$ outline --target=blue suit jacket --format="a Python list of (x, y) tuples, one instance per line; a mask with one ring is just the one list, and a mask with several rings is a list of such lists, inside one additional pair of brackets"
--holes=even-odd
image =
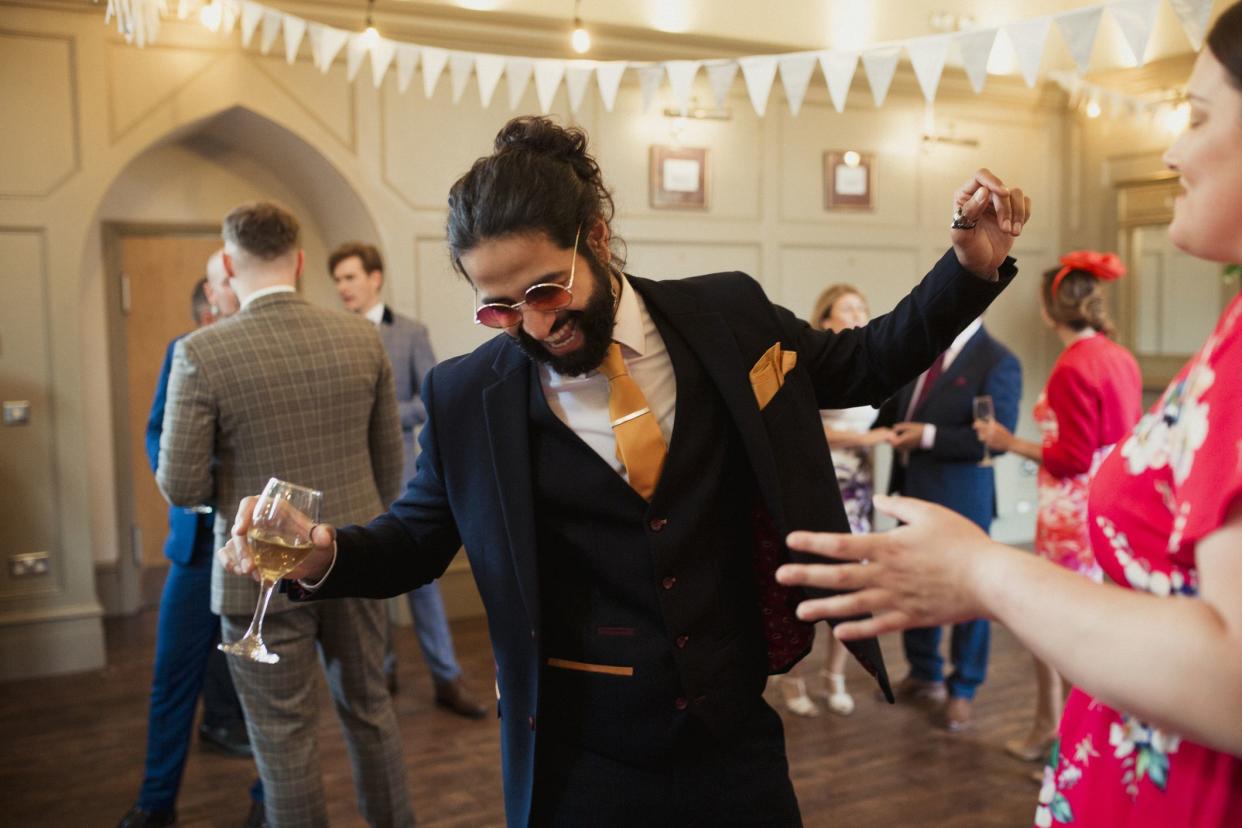
[[(422, 431), (416, 476), (390, 510), (365, 526), (344, 527), (337, 533), (338, 552), (332, 571), (311, 598), (320, 599), (348, 596), (387, 597), (403, 593), (441, 575), (463, 543), (486, 610), (497, 673), (506, 812), (509, 825), (527, 824), (532, 796), (542, 653), (538, 563), (528, 421), (531, 362), (508, 335), (500, 334), (471, 353), (439, 364), (428, 375), (421, 394), (429, 415)], [(774, 530), (781, 557), (789, 555), (781, 540), (791, 528), (849, 532), (818, 410), (880, 403), (926, 367), (999, 293), (1017, 271), (1009, 260), (998, 283), (984, 282), (960, 269), (951, 251), (897, 308), (864, 328), (836, 334), (816, 330), (768, 300), (759, 284), (743, 274), (731, 273), (660, 282), (628, 277), (647, 305), (682, 336), (715, 385), (744, 445), (755, 478), (738, 485), (755, 485)], [(797, 352), (797, 362), (771, 400), (760, 409), (748, 373), (778, 342), (783, 350)], [(888, 686), (877, 642), (868, 640), (850, 647), (887, 692)], [(787, 610), (791, 613), (801, 595), (790, 591)], [(290, 590), (295, 600), (306, 597), (296, 585)]]
[[(213, 550), (213, 514), (201, 514), (192, 510), (173, 506), (169, 510), (169, 531), (164, 548), (164, 554), (175, 563), (183, 565), (208, 563)], [(155, 395), (148, 419), (145, 436), (145, 448), (153, 473), (157, 469), (161, 434), (173, 353), (177, 342), (182, 337), (177, 337), (168, 346), (157, 384)]]
[[(977, 465), (983, 457), (983, 447), (973, 428), (973, 401), (976, 396), (989, 395), (993, 398), (996, 420), (1012, 431), (1017, 423), (1021, 390), (1021, 366), (1016, 357), (981, 327), (936, 382), (919, 408), (911, 414), (910, 421), (935, 424), (936, 434), (932, 450), (912, 450), (904, 468), (895, 455), (890, 490), (943, 505), (965, 516), (987, 530), (997, 512), (993, 469)], [(890, 425), (905, 419), (916, 382), (910, 382), (882, 407), (876, 425)]]

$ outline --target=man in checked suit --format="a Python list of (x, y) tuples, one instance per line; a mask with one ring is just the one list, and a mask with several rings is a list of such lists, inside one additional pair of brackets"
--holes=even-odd
[[(261, 488), (270, 476), (323, 491), (323, 519), (333, 521), (364, 521), (378, 514), (398, 493), (401, 471), (401, 440), (391, 369), (374, 328), (362, 319), (308, 305), (294, 290), (303, 266), (297, 219), (276, 204), (260, 203), (235, 208), (223, 222), (224, 264), (242, 308), (235, 316), (183, 338), (175, 349), (156, 480), (171, 503), (186, 506), (212, 499), (220, 506), (214, 530), (222, 544), (241, 495)], [(371, 826), (413, 825), (397, 723), (381, 670), (386, 616), (382, 601), (362, 599), (296, 605), (274, 594), (263, 626), (264, 641), (281, 659), (275, 666), (232, 657), (229, 664), (245, 711), (252, 744), (265, 790), (267, 821), (274, 826), (323, 826), (327, 820), (315, 735), (317, 706), (315, 672), (321, 656), (332, 698), (345, 731), (361, 812)], [(230, 642), (243, 636), (259, 595), (254, 582), (215, 568), (212, 581), (212, 609), (222, 616), (222, 637)]]
[[(341, 244), (328, 257), (328, 272), (346, 309), (367, 319), (376, 326), (393, 369), (404, 444), (403, 481), (412, 479), (415, 473), (416, 446), (415, 431), (426, 421), (426, 409), (418, 392), (424, 377), (436, 362), (426, 327), (417, 321), (394, 312), (381, 298), (384, 276), (382, 258), (376, 246), (355, 241)], [(406, 596), (418, 641), (432, 678), (435, 704), (458, 715), (474, 719), (482, 718), (487, 711), (468, 693), (457, 661), (448, 621), (438, 585), (433, 582), (409, 592)], [(390, 690), (395, 693), (397, 688), (396, 661), (390, 632), (385, 659), (385, 672)]]
[[(875, 425), (893, 427), (895, 435), (890, 491), (941, 504), (971, 519), (987, 532), (995, 515), (996, 499), (993, 468), (979, 466), (985, 452), (973, 428), (975, 396), (992, 396), (996, 420), (1011, 430), (1016, 426), (1021, 390), (1021, 367), (1015, 355), (989, 335), (979, 318), (962, 331), (924, 374), (905, 386), (882, 406)], [(957, 732), (970, 726), (973, 699), (986, 674), (990, 641), (990, 623), (984, 618), (953, 625), (950, 657), (954, 668), (946, 683), (940, 651), (941, 628), (916, 629), (903, 632), (903, 645), (911, 671), (896, 687), (899, 699), (940, 708), (944, 728)]]
[[(848, 528), (818, 410), (880, 402), (924, 368), (1017, 272), (1006, 254), (1026, 217), (1030, 202), (982, 170), (956, 196), (962, 229), (953, 233), (954, 245), (911, 296), (867, 327), (838, 334), (813, 329), (767, 299), (758, 283), (739, 272), (659, 282), (624, 274), (611, 226), (613, 204), (583, 133), (540, 118), (518, 118), (500, 130), (493, 155), (480, 159), (449, 191), (450, 255), (476, 294), (475, 320), (504, 331), (471, 353), (436, 366), (422, 385), (427, 410), (416, 477), (389, 511), (365, 526), (314, 528), (312, 553), (292, 575), (307, 598), (395, 594), (439, 576), (463, 543), (486, 609), (497, 670), (506, 816), (510, 825), (801, 825), (778, 716), (761, 698), (768, 673), (786, 670), (809, 650), (812, 631), (791, 612), (801, 595), (780, 588), (771, 574), (789, 556), (782, 539), (795, 526)], [(216, 557), (232, 571), (249, 572), (253, 561), (237, 535)], [(878, 643), (870, 639), (851, 650), (887, 689)], [(234, 533), (246, 531), (245, 500)]]

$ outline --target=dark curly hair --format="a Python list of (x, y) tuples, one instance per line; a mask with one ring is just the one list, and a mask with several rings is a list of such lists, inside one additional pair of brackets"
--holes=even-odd
[(545, 117), (525, 116), (510, 120), (497, 134), (492, 155), (477, 159), (468, 172), (452, 185), (448, 198), (447, 239), (454, 268), (466, 276), (459, 258), (485, 240), (516, 234), (543, 233), (562, 248), (572, 247), (579, 228), (585, 233), (599, 219), (609, 228), (610, 247), (608, 261), (604, 262), (585, 244), (578, 249), (593, 265), (624, 269), (624, 242), (610, 231), (615, 206), (596, 159), (588, 152), (588, 136), (578, 127), (562, 127)]

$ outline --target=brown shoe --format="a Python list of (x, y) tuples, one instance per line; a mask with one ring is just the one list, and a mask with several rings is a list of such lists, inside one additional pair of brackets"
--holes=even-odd
[(961, 732), (970, 727), (972, 718), (972, 700), (955, 696), (950, 698), (945, 708), (945, 728), (951, 732)]
[(912, 675), (908, 675), (894, 687), (894, 694), (897, 701), (924, 707), (930, 707), (944, 703), (947, 696), (946, 686), (943, 681), (933, 681), (920, 679)]
[(437, 683), (435, 687), (435, 704), (457, 715), (471, 719), (481, 719), (486, 716), (487, 712), (486, 708), (477, 702), (467, 691), (461, 678), (447, 682)]

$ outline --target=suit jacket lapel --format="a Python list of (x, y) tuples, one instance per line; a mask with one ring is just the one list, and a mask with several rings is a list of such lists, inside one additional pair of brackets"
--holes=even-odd
[[(945, 389), (952, 380), (964, 373), (977, 353), (978, 346), (986, 335), (985, 330), (981, 327), (967, 341), (947, 369), (939, 376), (921, 405), (919, 411), (923, 409)], [(906, 395), (906, 404), (908, 407), (910, 395)], [(912, 412), (912, 416), (920, 412)]]
[[(721, 394), (745, 445), (758, 486), (769, 512), (779, 527), (784, 524), (779, 479), (763, 421), (748, 379), (748, 371), (734, 338), (721, 315), (701, 310), (681, 294), (651, 280), (630, 276), (629, 280), (651, 309), (658, 328), (665, 324), (673, 326), (699, 360)], [(678, 399), (676, 422), (689, 424), (682, 413), (691, 411), (692, 401)]]
[(539, 629), (539, 602), (535, 526), (532, 518), (534, 511), (527, 412), (529, 408), (530, 361), (512, 344), (505, 342), (492, 366), (500, 379), (482, 391), (489, 442), (500, 498), (501, 512), (521, 596), (533, 629)]

